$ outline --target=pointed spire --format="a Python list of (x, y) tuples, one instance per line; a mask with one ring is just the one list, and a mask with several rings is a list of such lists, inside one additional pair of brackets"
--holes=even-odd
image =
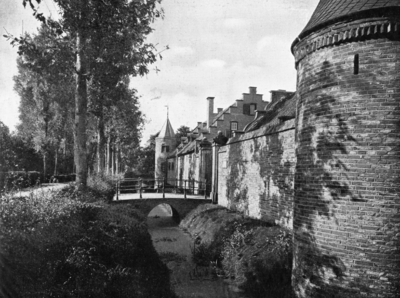
[(169, 106), (167, 105), (164, 106), (167, 108), (167, 121), (169, 118)]
[(167, 114), (167, 119), (160, 132), (158, 136), (158, 138), (175, 138), (175, 134), (171, 124), (169, 120), (168, 116)]

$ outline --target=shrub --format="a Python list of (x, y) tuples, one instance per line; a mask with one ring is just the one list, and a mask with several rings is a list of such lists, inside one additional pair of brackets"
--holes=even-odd
[(39, 185), (41, 182), (41, 173), (34, 171), (15, 171), (9, 172), (1, 173), (0, 180), (0, 192), (3, 191), (18, 190), (29, 187)]
[(212, 263), (211, 262), (215, 261), (220, 257), (214, 253), (216, 252), (211, 248), (209, 243), (200, 243), (198, 246), (194, 245), (193, 249), (192, 250), (192, 260), (196, 265), (201, 266), (208, 266)]
[(291, 278), (292, 260), (291, 233), (283, 228), (277, 227), (265, 227), (245, 225), (237, 222), (234, 233), (226, 240), (222, 252), (222, 263), (225, 274), (229, 277), (235, 279), (235, 283), (246, 292), (249, 297), (263, 297), (280, 298), (291, 297)]
[(285, 229), (270, 223), (250, 218), (222, 207), (204, 204), (200, 206), (191, 212), (182, 221), (180, 226), (188, 231), (199, 242), (193, 252), (193, 261), (198, 265), (206, 266), (211, 263), (217, 264), (222, 267), (217, 268), (216, 272), (221, 272), (232, 281), (235, 285), (243, 290), (248, 297), (272, 297), (287, 298), (292, 296), (291, 284), (292, 252), (291, 241), (292, 237), (290, 232)]
[(115, 177), (99, 174), (88, 176), (87, 187), (82, 190), (78, 189), (75, 185), (71, 184), (65, 187), (62, 191), (64, 195), (75, 200), (78, 200), (82, 202), (88, 203), (103, 202), (107, 203), (112, 201), (115, 193)]
[(3, 260), (7, 261), (0, 274), (2, 285), (6, 267), (8, 282), (7, 291), (12, 290), (16, 293), (15, 297), (162, 297), (174, 297), (169, 284), (169, 273), (167, 268), (160, 260), (153, 246), (142, 216), (128, 206), (97, 204), (82, 202), (78, 193), (71, 188), (58, 192), (49, 192), (28, 198), (17, 198), (4, 195), (0, 200), (0, 217), (2, 221), (0, 228), (0, 238)]
[(115, 193), (115, 189), (116, 181), (117, 177), (112, 176), (103, 174), (97, 174), (93, 175), (90, 175), (88, 178), (87, 185), (89, 189), (93, 194), (93, 195), (97, 195), (102, 201), (108, 202), (112, 201), (113, 197)]

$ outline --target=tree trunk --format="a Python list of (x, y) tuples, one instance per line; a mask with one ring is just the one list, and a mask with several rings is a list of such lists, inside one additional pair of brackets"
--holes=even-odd
[(104, 158), (105, 160), (104, 151), (104, 138), (105, 140), (104, 132), (104, 128), (103, 111), (101, 106), (101, 110), (100, 115), (98, 119), (97, 132), (97, 172), (101, 174), (104, 170)]
[(75, 102), (74, 150), (74, 160), (76, 171), (76, 183), (79, 189), (86, 186), (87, 178), (87, 157), (86, 142), (87, 138), (86, 133), (87, 97), (86, 67), (86, 63), (84, 49), (85, 39), (84, 34), (84, 30), (81, 25), (76, 35), (76, 79)]
[(117, 174), (118, 175), (120, 171), (120, 155), (119, 144), (117, 144), (116, 147), (116, 164), (115, 166), (116, 170), (115, 174)]
[(44, 181), (46, 184), (47, 172), (46, 170), (47, 166), (46, 157), (46, 153), (43, 153), (43, 171)]
[(54, 172), (54, 176), (57, 175), (58, 158), (58, 147), (55, 151), (55, 159)]
[(115, 151), (115, 146), (113, 143), (112, 150), (112, 159), (111, 170), (112, 168), (111, 173), (113, 175), (115, 175), (115, 156), (116, 158)]
[(107, 144), (106, 161), (106, 174), (109, 174), (110, 166), (110, 147), (111, 137), (109, 136), (108, 135)]

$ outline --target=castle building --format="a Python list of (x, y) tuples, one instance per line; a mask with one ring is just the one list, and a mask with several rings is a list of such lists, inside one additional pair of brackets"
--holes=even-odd
[(273, 91), (271, 95), (271, 102), (262, 110), (257, 112), (253, 120), (246, 125), (244, 132), (236, 133), (225, 145), (214, 144), (214, 152), (213, 159), (215, 163), (213, 174), (213, 189), (217, 194), (218, 204), (240, 212), (248, 216), (275, 223), (289, 229), (293, 229), (294, 173), (296, 164), (295, 147), (295, 125), (296, 97), (293, 92)]
[[(213, 139), (221, 132), (227, 138), (232, 137), (235, 132), (243, 131), (247, 124), (254, 120), (257, 111), (264, 109), (268, 102), (264, 101), (262, 94), (257, 94), (257, 87), (249, 87), (249, 93), (243, 93), (242, 98), (235, 101), (236, 102), (225, 109), (218, 108), (216, 113), (214, 113), (214, 97), (207, 97), (207, 119), (203, 122), (198, 122), (194, 129), (182, 140), (183, 142), (168, 157), (168, 179), (174, 177), (179, 181), (178, 184), (181, 188), (185, 187), (191, 189), (198, 189), (201, 183), (206, 183), (209, 185), (207, 190), (211, 192), (212, 168), (213, 161), (212, 150)], [(282, 96), (286, 91), (282, 90), (273, 91), (276, 97)]]
[[(309, 22), (291, 46), (298, 75), (296, 93), (279, 90), (271, 92), (271, 102), (266, 104), (253, 88), (232, 106), (214, 113), (214, 98), (208, 98), (207, 121), (199, 123), (180, 146), (167, 159), (177, 165), (171, 174), (180, 179), (187, 179), (185, 175), (204, 179), (200, 171), (204, 159), (199, 152), (209, 152), (212, 143), (212, 154), (204, 155), (212, 166), (212, 195), (216, 194), (219, 204), (253, 217), (273, 222), (293, 231), (293, 260), (292, 283), (297, 298), (350, 298), (366, 297), (398, 298), (400, 291), (400, 55), (400, 0), (321, 0)], [(215, 142), (219, 131), (229, 138), (227, 142)], [(205, 174), (210, 175), (208, 166)]]
[(297, 112), (296, 135), (297, 144), (294, 195), (294, 256), (293, 283), (297, 297), (399, 297), (400, 289), (400, 109), (400, 0), (321, 0), (309, 22), (292, 45), (297, 73)]
[(400, 0), (321, 0), (309, 22), (292, 45), (298, 76), (296, 94), (288, 94), (271, 101), (263, 111), (257, 111), (253, 121), (247, 124), (241, 133), (237, 133), (224, 145), (216, 147), (214, 177), (213, 182), (218, 193), (218, 203), (252, 217), (270, 221), (293, 230), (293, 262), (292, 283), (297, 298), (400, 297), (400, 63)]
[(166, 121), (155, 140), (155, 180), (162, 180), (167, 179), (168, 170), (168, 166), (167, 159), (168, 155), (176, 149), (176, 137), (168, 116)]

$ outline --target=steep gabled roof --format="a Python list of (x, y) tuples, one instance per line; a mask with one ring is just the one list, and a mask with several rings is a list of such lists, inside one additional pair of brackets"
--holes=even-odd
[(322, 27), (336, 21), (349, 17), (355, 17), (358, 15), (363, 16), (366, 14), (375, 15), (375, 13), (379, 13), (382, 9), (387, 9), (395, 7), (400, 8), (400, 0), (320, 0), (320, 1), (310, 20), (299, 36), (301, 38)]
[(170, 119), (167, 119), (160, 132), (158, 136), (158, 138), (175, 138), (175, 134), (171, 124), (169, 120)]
[(194, 139), (187, 144), (177, 153), (179, 157), (180, 156), (185, 155), (194, 152), (196, 149), (196, 142)]
[(248, 132), (256, 130), (263, 126), (271, 128), (275, 127), (282, 123), (282, 122), (290, 119), (294, 119), (296, 114), (296, 94), (291, 94), (287, 96), (269, 104), (265, 108), (266, 112), (263, 116), (255, 120), (246, 127), (246, 132)]

